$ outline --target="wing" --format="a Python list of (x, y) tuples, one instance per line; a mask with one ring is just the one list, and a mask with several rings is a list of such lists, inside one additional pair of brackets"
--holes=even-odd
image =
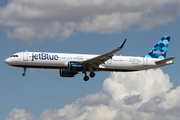
[(88, 69), (91, 71), (93, 70), (91, 69), (96, 69), (96, 71), (99, 67), (99, 65), (110, 59), (112, 59), (113, 55), (114, 57), (114, 53), (115, 53), (122, 49), (126, 41), (126, 39), (125, 39), (118, 48), (115, 49), (109, 52), (98, 56), (91, 59), (87, 60), (83, 62), (84, 64), (84, 68), (85, 70)]

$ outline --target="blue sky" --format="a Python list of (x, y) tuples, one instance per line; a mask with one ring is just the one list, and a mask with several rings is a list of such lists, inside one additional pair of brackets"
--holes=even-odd
[[(139, 0), (139, 4), (135, 3), (133, 5), (125, 2), (121, 2), (114, 0), (114, 3), (106, 1), (97, 0), (97, 2), (93, 1), (81, 2), (77, 0), (73, 1), (70, 0), (65, 2), (53, 0), (54, 1), (46, 0), (44, 3), (42, 0), (29, 2), (25, 0), (13, 0), (10, 2), (4, 0), (0, 2), (0, 31), (1, 45), (0, 49), (1, 53), (0, 66), (1, 71), (0, 86), (0, 120), (20, 120), (20, 118), (26, 118), (26, 120), (37, 119), (48, 119), (48, 117), (54, 120), (61, 118), (55, 112), (59, 111), (59, 115), (64, 113), (60, 110), (66, 110), (67, 106), (72, 106), (78, 102), (79, 108), (77, 111), (89, 107), (93, 107), (94, 111), (85, 115), (84, 119), (98, 119), (95, 113), (95, 108), (104, 106), (107, 107), (113, 105), (112, 101), (117, 99), (121, 102), (123, 99), (128, 100), (132, 98), (138, 98), (136, 102), (127, 106), (134, 108), (133, 110), (140, 114), (144, 113), (148, 114), (147, 110), (145, 106), (149, 106), (148, 102), (156, 101), (157, 98), (161, 97), (165, 100), (160, 103), (152, 102), (157, 105), (159, 110), (170, 111), (176, 107), (180, 109), (180, 97), (175, 98), (174, 104), (168, 104), (168, 96), (175, 95), (179, 92), (180, 80), (179, 68), (180, 66), (179, 60), (180, 43), (179, 39), (180, 13), (180, 2), (177, 0), (165, 1), (161, 0), (158, 2), (154, 1), (148, 2), (149, 5), (143, 1)], [(25, 77), (22, 76), (23, 69), (9, 66), (3, 61), (14, 53), (28, 50), (32, 51), (72, 53), (95, 54), (103, 54), (117, 47), (124, 39), (128, 39), (123, 49), (115, 54), (117, 55), (136, 56), (145, 56), (164, 35), (171, 35), (171, 40), (167, 55), (167, 57), (175, 57), (173, 65), (166, 66), (156, 70), (145, 71), (137, 73), (121, 73), (97, 72), (95, 77), (87, 82), (82, 81), (84, 76), (81, 72), (73, 78), (64, 78), (59, 76), (59, 70), (28, 69)], [(126, 86), (125, 83), (121, 83), (120, 80), (125, 80), (132, 75), (135, 79), (129, 78), (129, 85), (139, 86), (143, 90), (147, 90), (148, 95), (143, 97), (144, 93), (129, 89), (132, 93), (121, 92), (117, 93), (112, 91), (122, 91), (127, 88), (122, 89), (118, 88), (116, 89), (116, 85)], [(147, 85), (137, 81), (145, 77), (138, 78), (138, 75), (143, 76), (147, 75), (147, 83), (153, 82), (155, 88), (158, 85), (157, 94), (150, 89), (146, 89), (151, 87), (144, 87)], [(111, 79), (118, 83), (113, 86), (105, 84)], [(84, 115), (83, 111), (76, 113), (76, 119), (81, 119), (79, 115)], [(160, 117), (156, 114), (149, 119), (157, 119)], [(72, 115), (70, 113), (66, 113), (62, 119)], [(109, 113), (120, 110), (115, 108), (107, 113)], [(21, 117), (15, 119), (14, 115), (20, 115)], [(136, 111), (136, 105), (142, 106)], [(117, 116), (109, 119), (117, 119), (121, 116)], [(129, 112), (124, 109), (124, 111), (132, 117)], [(158, 72), (157, 79), (152, 76), (156, 76), (156, 72)], [(104, 96), (102, 101), (97, 100)], [(174, 119), (179, 116), (175, 113)], [(45, 113), (49, 110), (52, 111), (47, 114)], [(57, 118), (51, 116), (56, 114)], [(115, 77), (119, 75), (119, 79)], [(152, 112), (157, 114), (157, 111)], [(103, 5), (107, 7), (102, 8)], [(126, 76), (126, 78), (120, 76)], [(122, 112), (124, 107), (123, 104)]]

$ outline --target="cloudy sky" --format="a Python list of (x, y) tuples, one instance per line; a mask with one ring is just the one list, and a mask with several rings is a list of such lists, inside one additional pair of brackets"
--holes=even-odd
[[(96, 119), (101, 120), (109, 119), (107, 120), (157, 120), (161, 119), (166, 120), (178, 120), (180, 116), (180, 77), (179, 70), (180, 64), (179, 53), (180, 49), (179, 45), (180, 7), (180, 0), (116, 0), (8, 0), (0, 0), (0, 51), (1, 55), (0, 64), (1, 73), (0, 84), (0, 119), (3, 120), (88, 120)], [(93, 54), (102, 54), (116, 48), (126, 37), (127, 41), (122, 50), (116, 53), (116, 55), (145, 56), (163, 35), (171, 35), (171, 42), (168, 51), (167, 57), (177, 57), (174, 61), (173, 65), (151, 70), (128, 73), (97, 72), (95, 77), (87, 82), (82, 81), (84, 76), (81, 72), (73, 78), (63, 78), (59, 76), (59, 70), (28, 69), (26, 77), (22, 77), (23, 69), (9, 66), (4, 63), (5, 59), (14, 53), (27, 50), (32, 51)]]

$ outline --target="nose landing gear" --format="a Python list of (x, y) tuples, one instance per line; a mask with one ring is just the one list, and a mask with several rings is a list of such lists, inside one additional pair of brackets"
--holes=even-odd
[(22, 76), (26, 76), (26, 68), (24, 68), (24, 73), (22, 73)]

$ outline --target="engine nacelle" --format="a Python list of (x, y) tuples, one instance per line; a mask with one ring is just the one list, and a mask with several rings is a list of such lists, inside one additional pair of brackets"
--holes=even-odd
[(68, 64), (68, 70), (71, 71), (82, 71), (84, 67), (83, 63), (74, 61), (70, 61)]
[(60, 76), (63, 77), (75, 77), (73, 76), (77, 74), (77, 72), (71, 72), (65, 69), (60, 69)]

